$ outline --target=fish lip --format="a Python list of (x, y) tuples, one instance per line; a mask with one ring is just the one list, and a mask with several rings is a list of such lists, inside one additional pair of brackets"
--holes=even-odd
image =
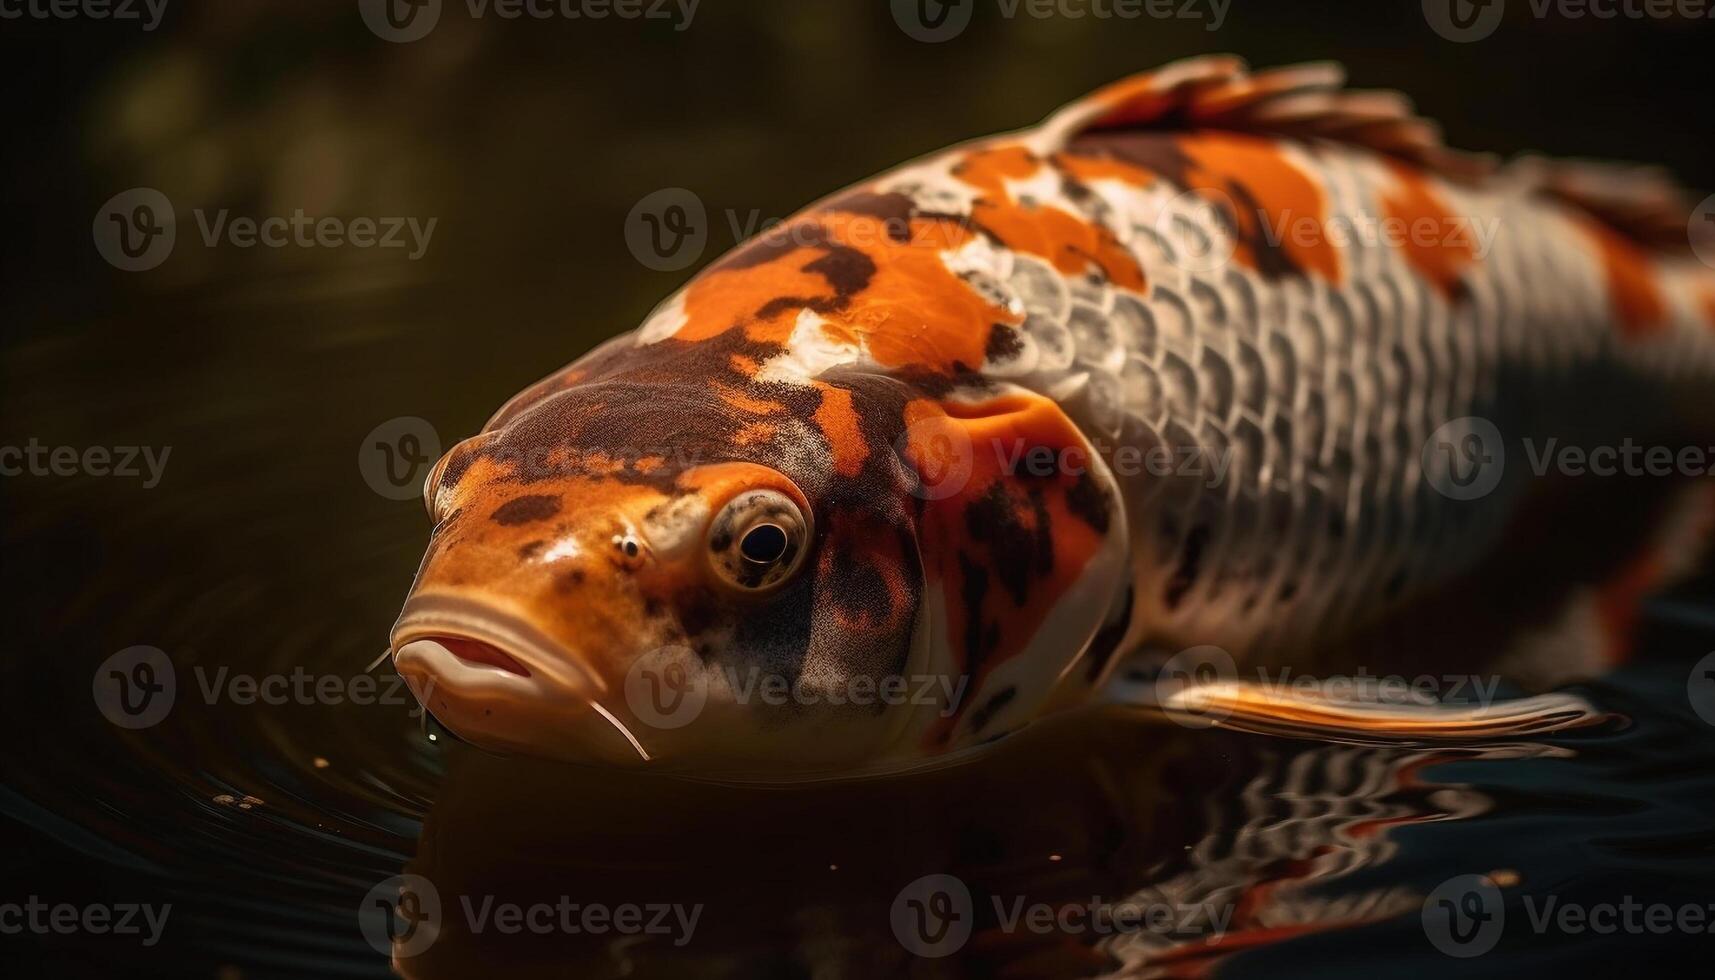
[(450, 636), (492, 644), (520, 662), (533, 677), (541, 677), (580, 697), (593, 698), (605, 692), (608, 685), (571, 650), (552, 640), (518, 616), (482, 601), (456, 596), (433, 595), (413, 597), (406, 604), (392, 631), (390, 640), (393, 657), (412, 641)]

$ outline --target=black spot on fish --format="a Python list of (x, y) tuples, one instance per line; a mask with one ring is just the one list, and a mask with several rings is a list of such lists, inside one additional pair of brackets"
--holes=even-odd
[(491, 516), (491, 520), (502, 525), (513, 526), (546, 519), (559, 513), (562, 504), (558, 497), (550, 495), (524, 495), (511, 500), (497, 508)]
[(1009, 325), (998, 323), (992, 325), (985, 345), (985, 357), (992, 362), (1001, 363), (1017, 358), (1023, 351), (1022, 342), (1016, 330)]
[(844, 194), (827, 203), (822, 210), (829, 212), (840, 212), (877, 218), (881, 221), (888, 237), (896, 243), (902, 243), (910, 240), (910, 221), (915, 209), (914, 201), (907, 195), (895, 193), (880, 194), (861, 190)]
[(520, 560), (529, 560), (534, 558), (546, 547), (546, 541), (542, 540), (536, 540), (528, 543), (519, 548), (517, 553)]
[(1078, 478), (1067, 494), (1067, 504), (1072, 513), (1100, 534), (1106, 534), (1110, 526), (1111, 517), (1109, 496), (1099, 482), (1086, 469)]
[(985, 660), (990, 648), (989, 635), (985, 632), (982, 611), (988, 588), (988, 572), (961, 552), (959, 556), (961, 571), (961, 600), (966, 612), (964, 644), (966, 671), (972, 674), (976, 673), (977, 667)]
[(867, 563), (859, 564), (835, 562), (832, 569), (825, 576), (824, 587), (829, 590), (829, 600), (844, 611), (848, 620), (883, 624), (891, 622), (894, 616), (893, 598), (885, 580), (878, 569)]
[(995, 694), (973, 712), (971, 718), (971, 730), (973, 734), (979, 733), (993, 718), (997, 712), (1016, 697), (1017, 691), (1015, 687), (1009, 686)]
[(983, 495), (967, 504), (964, 511), (966, 530), (973, 540), (985, 542), (988, 546), (993, 566), (1002, 584), (1017, 606), (1026, 602), (1030, 580), (1053, 569), (1052, 540), (1048, 514), (1038, 494), (1032, 494), (1029, 502), (1036, 527), (1027, 526), (1020, 518), (1018, 505), (1004, 481), (995, 481)]

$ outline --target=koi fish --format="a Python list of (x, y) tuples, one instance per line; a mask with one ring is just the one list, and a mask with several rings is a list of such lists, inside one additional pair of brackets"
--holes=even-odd
[[(432, 468), (424, 494), (436, 528), (392, 638), (396, 666), (441, 723), (483, 747), (605, 763), (800, 774), (930, 766), (1079, 705), (1146, 701), (1137, 658), (1201, 644), (1237, 664), (1349, 670), (1352, 664), (1475, 664), (1479, 637), (1531, 630), (1506, 672), (1526, 683), (1596, 672), (1613, 652), (1568, 653), (1553, 636), (1596, 635), (1684, 560), (1666, 549), (1687, 534), (1679, 506), (1617, 506), (1607, 487), (1679, 482), (1552, 479), (1532, 472), (1541, 444), (1618, 445), (1623, 435), (1677, 448), (1710, 436), (1715, 358), (1715, 274), (1692, 255), (1685, 196), (1652, 170), (1528, 159), (1509, 165), (1449, 149), (1399, 94), (1348, 90), (1331, 63), (1252, 73), (1233, 57), (1198, 57), (1124, 80), (1065, 107), (1036, 128), (959, 145), (836, 193), (712, 263), (629, 332), (519, 393)], [(1468, 709), (1271, 701), (1230, 668), (1198, 703), (1372, 731), (1488, 733), (1538, 730), (1569, 707)]]

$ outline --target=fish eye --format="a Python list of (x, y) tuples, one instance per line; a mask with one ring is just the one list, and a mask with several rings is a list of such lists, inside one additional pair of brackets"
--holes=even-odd
[(775, 562), (784, 554), (789, 544), (786, 531), (777, 525), (764, 523), (753, 526), (743, 536), (740, 543), (740, 553), (748, 563), (766, 565)]
[(797, 571), (807, 550), (808, 520), (792, 498), (773, 490), (748, 490), (737, 495), (724, 506), (710, 525), (709, 540), (711, 564), (716, 574), (728, 584), (748, 592), (764, 591), (782, 584)]

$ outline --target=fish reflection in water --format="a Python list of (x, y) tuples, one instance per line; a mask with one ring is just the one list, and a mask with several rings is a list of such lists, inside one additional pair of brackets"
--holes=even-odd
[[(495, 757), (466, 746), (450, 746), (448, 778), (426, 822), (417, 858), (404, 869), (431, 882), (440, 902), (438, 933), (427, 949), (394, 959), (395, 969), (412, 978), (468, 976), (496, 961), (523, 976), (1158, 976), (1202, 973), (1227, 954), (1269, 942), (1414, 913), (1424, 896), (1399, 884), (1340, 890), (1339, 880), (1392, 857), (1397, 827), (1473, 816), (1489, 808), (1487, 796), (1423, 776), (1439, 762), (1561, 752), (1544, 745), (1436, 748), (1301, 742), (1215, 729), (1200, 731), (1118, 715), (1042, 726), (970, 765), (895, 778), (777, 786), (737, 786)], [(503, 930), (497, 915), (506, 906), (543, 909)], [(626, 906), (637, 906), (626, 936), (608, 923)], [(584, 930), (583, 907), (603, 908)], [(561, 925), (561, 905), (571, 905), (569, 929)]]

